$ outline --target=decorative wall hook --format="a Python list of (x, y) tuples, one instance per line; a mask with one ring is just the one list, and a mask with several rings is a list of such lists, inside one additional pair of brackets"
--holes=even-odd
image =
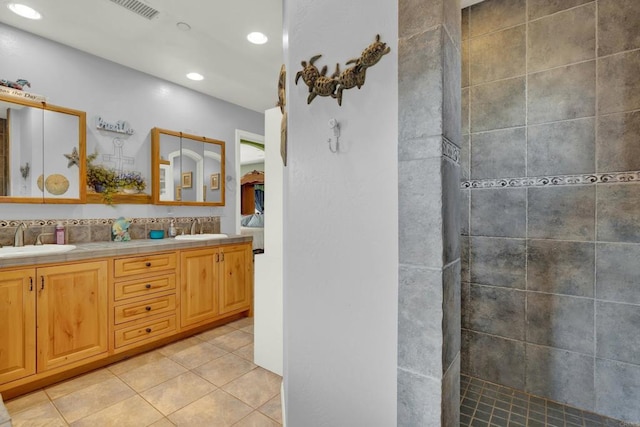
[(328, 139), (329, 148), (332, 153), (338, 153), (338, 147), (339, 143), (340, 129), (339, 124), (335, 118), (333, 118), (328, 121), (328, 127), (332, 130), (332, 135)]
[(295, 82), (297, 86), (300, 76), (309, 89), (309, 95), (306, 102), (310, 104), (316, 96), (330, 96), (336, 99), (340, 107), (342, 103), (343, 90), (355, 87), (359, 89), (363, 86), (366, 78), (366, 69), (378, 63), (385, 54), (389, 53), (390, 49), (385, 43), (380, 41), (380, 35), (376, 35), (375, 40), (372, 44), (365, 48), (359, 57), (347, 61), (345, 65), (355, 64), (354, 65), (340, 72), (339, 64), (336, 64), (336, 70), (329, 78), (326, 75), (328, 69), (326, 65), (320, 70), (313, 64), (323, 55), (316, 55), (311, 58), (308, 63), (304, 61), (301, 62), (303, 69), (296, 74)]

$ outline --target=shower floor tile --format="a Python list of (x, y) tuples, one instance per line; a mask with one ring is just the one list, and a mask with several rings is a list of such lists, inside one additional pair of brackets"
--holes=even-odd
[(460, 427), (467, 427), (613, 427), (633, 427), (633, 425), (617, 420), (605, 417), (522, 392), (518, 390), (498, 385), (476, 378), (467, 376), (463, 374), (461, 378), (460, 397), (461, 401), (460, 412)]

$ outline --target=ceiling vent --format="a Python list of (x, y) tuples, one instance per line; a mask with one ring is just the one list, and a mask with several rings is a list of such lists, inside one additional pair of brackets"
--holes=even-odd
[(157, 16), (160, 12), (153, 8), (138, 0), (109, 0), (112, 2), (140, 16), (150, 20)]

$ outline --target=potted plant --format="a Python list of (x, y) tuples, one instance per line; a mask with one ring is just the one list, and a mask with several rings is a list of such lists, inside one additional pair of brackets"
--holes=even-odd
[(115, 171), (102, 165), (97, 165), (93, 163), (99, 154), (96, 152), (87, 157), (87, 166), (86, 170), (87, 176), (87, 185), (92, 188), (93, 188), (96, 193), (100, 193), (105, 203), (109, 204), (113, 204), (113, 196), (117, 191), (118, 184), (117, 179), (117, 175)]
[(122, 188), (124, 193), (130, 194), (134, 194), (142, 192), (146, 187), (146, 183), (144, 179), (139, 172), (129, 172), (118, 175), (117, 179), (118, 187)]

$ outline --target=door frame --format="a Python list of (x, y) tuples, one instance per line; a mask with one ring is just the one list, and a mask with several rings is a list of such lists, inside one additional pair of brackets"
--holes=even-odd
[(237, 129), (235, 130), (235, 182), (235, 215), (235, 234), (240, 235), (241, 217), (241, 161), (240, 157), (241, 149), (241, 141), (245, 140), (259, 143), (264, 145), (265, 141), (264, 135), (261, 135)]

